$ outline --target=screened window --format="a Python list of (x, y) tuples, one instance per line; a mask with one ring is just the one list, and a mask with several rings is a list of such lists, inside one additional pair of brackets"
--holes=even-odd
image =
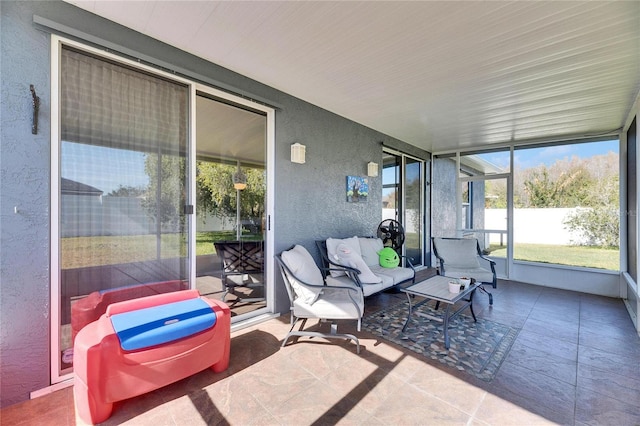
[(514, 157), (514, 260), (522, 260), (612, 270), (619, 270), (619, 141), (609, 141), (558, 145), (516, 149)]

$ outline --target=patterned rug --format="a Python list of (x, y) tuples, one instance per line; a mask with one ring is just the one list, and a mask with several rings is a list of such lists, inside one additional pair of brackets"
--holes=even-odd
[(391, 341), (426, 357), (461, 371), (467, 372), (484, 381), (491, 381), (509, 352), (520, 329), (514, 328), (478, 317), (475, 323), (471, 315), (461, 314), (449, 322), (450, 350), (444, 347), (444, 336), (442, 323), (428, 319), (425, 314), (441, 317), (444, 311), (443, 305), (437, 312), (432, 306), (432, 301), (414, 309), (409, 324), (403, 334), (402, 329), (408, 313), (408, 303), (404, 302), (383, 310), (367, 315), (363, 319), (363, 328), (377, 336)]

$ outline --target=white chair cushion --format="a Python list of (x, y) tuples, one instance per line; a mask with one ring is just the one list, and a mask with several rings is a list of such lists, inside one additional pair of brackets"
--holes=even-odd
[(292, 249), (283, 252), (281, 256), (282, 260), (295, 276), (290, 279), (291, 285), (297, 297), (307, 304), (311, 305), (316, 301), (323, 289), (320, 286), (319, 288), (309, 287), (298, 281), (296, 278), (307, 283), (315, 285), (323, 286), (324, 284), (322, 273), (309, 253), (303, 246), (295, 245)]
[(474, 278), (477, 282), (482, 283), (493, 283), (493, 274), (491, 271), (481, 268), (471, 268), (469, 269), (457, 269), (453, 270), (445, 269), (445, 276), (455, 278)]
[(378, 252), (384, 248), (382, 240), (378, 238), (368, 238), (360, 237), (358, 239), (362, 258), (366, 264), (370, 267), (379, 265), (379, 257)]
[[(338, 244), (344, 244), (353, 250), (359, 255), (361, 255), (360, 246), (358, 240), (356, 236), (350, 238), (340, 239), (328, 238), (326, 241), (327, 251), (327, 255), (329, 259), (333, 262), (340, 263), (339, 259), (336, 252)], [(335, 271), (330, 271), (331, 276), (336, 277), (346, 274), (341, 271)]]
[(371, 267), (372, 271), (377, 275), (383, 278), (383, 279), (387, 277), (392, 281), (391, 285), (395, 285), (402, 282), (414, 278), (414, 272), (412, 269), (403, 267), (389, 268), (385, 268), (379, 265), (376, 267)]
[(305, 318), (305, 317), (314, 318), (337, 319), (359, 319), (364, 311), (364, 304), (362, 300), (358, 300), (358, 296), (354, 293), (352, 296), (356, 303), (353, 302), (346, 291), (338, 289), (329, 288), (324, 290), (317, 300), (312, 306), (297, 298), (294, 302), (293, 314), (298, 317)]
[(362, 283), (368, 283), (372, 284), (381, 282), (382, 280), (374, 274), (372, 272), (360, 255), (351, 248), (342, 242), (336, 249), (336, 255), (340, 264), (346, 266), (358, 269), (361, 273), (357, 275)]

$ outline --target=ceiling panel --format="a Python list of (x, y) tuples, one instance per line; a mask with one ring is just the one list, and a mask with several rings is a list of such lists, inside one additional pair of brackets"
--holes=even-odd
[(506, 2), (446, 1), (405, 2), (335, 2), (331, 1), (205, 2), (148, 0), (144, 1), (75, 1), (71, 3), (367, 126), (432, 152), (497, 144), (598, 135), (617, 131), (622, 125), (640, 87), (640, 1), (617, 2), (583, 1), (563, 2), (521, 1)]

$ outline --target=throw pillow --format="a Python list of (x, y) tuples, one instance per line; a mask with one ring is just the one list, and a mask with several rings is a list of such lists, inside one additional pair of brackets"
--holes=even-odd
[(373, 273), (364, 261), (361, 256), (345, 244), (339, 244), (337, 247), (336, 252), (339, 259), (339, 263), (343, 265), (358, 269), (361, 273), (358, 276), (361, 282), (369, 284), (378, 283), (382, 281), (381, 279)]
[[(349, 247), (359, 255), (361, 255), (360, 247), (358, 239), (355, 235), (354, 237), (342, 239), (329, 238), (326, 240), (327, 250), (327, 255), (329, 259), (333, 262), (340, 264), (336, 251), (338, 244), (344, 244)], [(329, 273), (334, 277), (338, 277), (345, 274), (344, 272), (337, 270), (333, 270)]]
[(386, 247), (378, 252), (380, 265), (385, 268), (394, 268), (398, 266), (400, 260), (397, 253), (390, 247)]

